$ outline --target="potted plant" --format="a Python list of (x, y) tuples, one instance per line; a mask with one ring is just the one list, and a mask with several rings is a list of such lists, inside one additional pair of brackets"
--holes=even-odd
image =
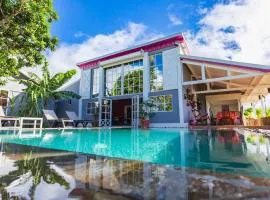
[(151, 111), (153, 111), (153, 107), (155, 107), (155, 104), (150, 100), (148, 100), (143, 102), (140, 108), (140, 112), (139, 112), (141, 123), (141, 127), (144, 129), (148, 129), (150, 124), (150, 118), (155, 114)]

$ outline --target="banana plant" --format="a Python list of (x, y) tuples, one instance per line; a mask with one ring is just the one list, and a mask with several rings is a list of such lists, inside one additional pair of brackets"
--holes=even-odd
[(19, 83), (25, 85), (27, 88), (23, 89), (24, 93), (23, 95), (19, 95), (12, 99), (11, 106), (15, 111), (14, 107), (19, 108), (18, 114), (19, 116), (42, 117), (42, 110), (48, 107), (49, 103), (50, 103), (56, 100), (73, 99), (79, 99), (80, 97), (79, 95), (71, 91), (64, 91), (58, 90), (66, 83), (76, 74), (76, 70), (74, 69), (68, 71), (63, 73), (58, 73), (52, 76), (49, 71), (47, 63), (42, 67), (42, 76), (38, 76), (38, 75), (32, 72), (28, 72), (28, 76), (21, 76), (19, 79)]

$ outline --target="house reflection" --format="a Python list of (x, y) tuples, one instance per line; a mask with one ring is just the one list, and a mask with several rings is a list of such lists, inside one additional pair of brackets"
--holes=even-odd
[[(172, 139), (169, 144), (165, 140), (158, 143), (142, 143), (154, 154), (163, 159), (153, 161), (161, 161), (170, 162), (174, 161), (178, 165), (158, 165), (144, 162), (120, 159), (93, 155), (36, 148), (12, 144), (2, 143), (1, 146), (2, 155), (4, 155), (13, 161), (15, 167), (0, 176), (0, 189), (7, 188), (17, 179), (30, 171), (33, 174), (39, 170), (38, 181), (34, 189), (24, 192), (29, 193), (40, 199), (45, 198), (41, 192), (45, 190), (56, 199), (76, 198), (85, 199), (180, 199), (217, 198), (220, 193), (216, 191), (222, 190), (224, 194), (238, 193), (245, 190), (246, 178), (241, 183), (241, 179), (237, 179), (237, 185), (234, 180), (230, 183), (229, 174), (219, 176), (227, 178), (223, 183), (222, 178), (215, 178), (220, 175), (216, 171), (225, 172), (234, 169), (236, 173), (244, 171), (252, 173), (255, 172), (269, 174), (269, 164), (263, 159), (257, 156), (256, 160), (250, 153), (249, 145), (247, 145), (245, 137), (234, 132), (230, 131), (204, 132), (198, 131), (193, 134), (179, 133), (179, 136)], [(91, 146), (98, 153), (112, 153), (113, 143), (110, 130), (100, 131), (97, 140), (96, 146)], [(130, 138), (131, 149), (125, 149), (135, 156), (140, 155), (145, 146), (142, 146), (140, 134), (135, 129)], [(28, 165), (19, 165), (25, 156), (31, 149), (34, 160), (30, 161)], [(48, 170), (54, 178), (54, 182), (47, 181), (44, 185), (44, 179), (48, 174)], [(149, 133), (147, 131), (144, 134), (144, 140)], [(257, 164), (260, 164), (261, 169), (256, 169)], [(13, 193), (18, 186), (14, 184)], [(159, 144), (159, 148), (152, 147)], [(62, 132), (62, 135), (71, 134)], [(212, 186), (218, 182), (218, 186)], [(173, 166), (182, 166), (182, 168), (175, 167)], [(201, 169), (208, 169), (206, 172)], [(36, 167), (43, 170), (34, 169)], [(17, 177), (14, 179), (15, 172)], [(16, 157), (13, 156), (16, 151)], [(19, 171), (17, 167), (21, 167)], [(251, 180), (251, 176), (247, 179)]]

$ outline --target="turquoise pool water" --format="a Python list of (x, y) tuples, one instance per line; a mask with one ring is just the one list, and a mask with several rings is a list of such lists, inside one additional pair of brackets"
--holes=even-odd
[(270, 151), (268, 138), (258, 143), (251, 142), (242, 135), (238, 134), (233, 131), (192, 131), (176, 129), (159, 129), (141, 130), (129, 129), (81, 130), (45, 130), (40, 133), (26, 132), (20, 133), (12, 131), (0, 131), (0, 141), (4, 143), (11, 143), (53, 149), (84, 153), (115, 158), (144, 161), (158, 164), (192, 168), (197, 169), (205, 169), (220, 172), (235, 173), (253, 176), (270, 177), (270, 172), (269, 153)]

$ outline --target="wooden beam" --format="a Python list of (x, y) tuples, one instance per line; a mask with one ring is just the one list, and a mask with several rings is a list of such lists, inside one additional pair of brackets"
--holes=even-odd
[(203, 63), (201, 66), (201, 70), (202, 80), (206, 80), (206, 75), (205, 66)]
[(192, 85), (197, 84), (208, 83), (215, 82), (224, 81), (238, 79), (248, 78), (253, 77), (258, 75), (256, 74), (246, 74), (242, 75), (232, 76), (225, 77), (213, 78), (204, 80), (188, 81), (183, 82), (183, 85)]
[(207, 63), (207, 64), (202, 61), (201, 63), (190, 61), (182, 60), (181, 62), (186, 64), (190, 64), (200, 66), (201, 64), (205, 64), (207, 67), (212, 68), (224, 70), (228, 69), (233, 72), (246, 73), (254, 73), (263, 74), (263, 72), (260, 72), (252, 70), (244, 69), (240, 69), (233, 67), (230, 68), (230, 66), (225, 66), (227, 67), (222, 66), (218, 66), (218, 64), (215, 64), (215, 65)]
[(232, 91), (236, 91), (250, 89), (250, 87), (242, 87), (240, 88), (236, 88), (222, 89), (211, 90), (199, 91), (195, 91), (194, 93), (196, 94), (200, 94), (213, 93), (225, 92)]

